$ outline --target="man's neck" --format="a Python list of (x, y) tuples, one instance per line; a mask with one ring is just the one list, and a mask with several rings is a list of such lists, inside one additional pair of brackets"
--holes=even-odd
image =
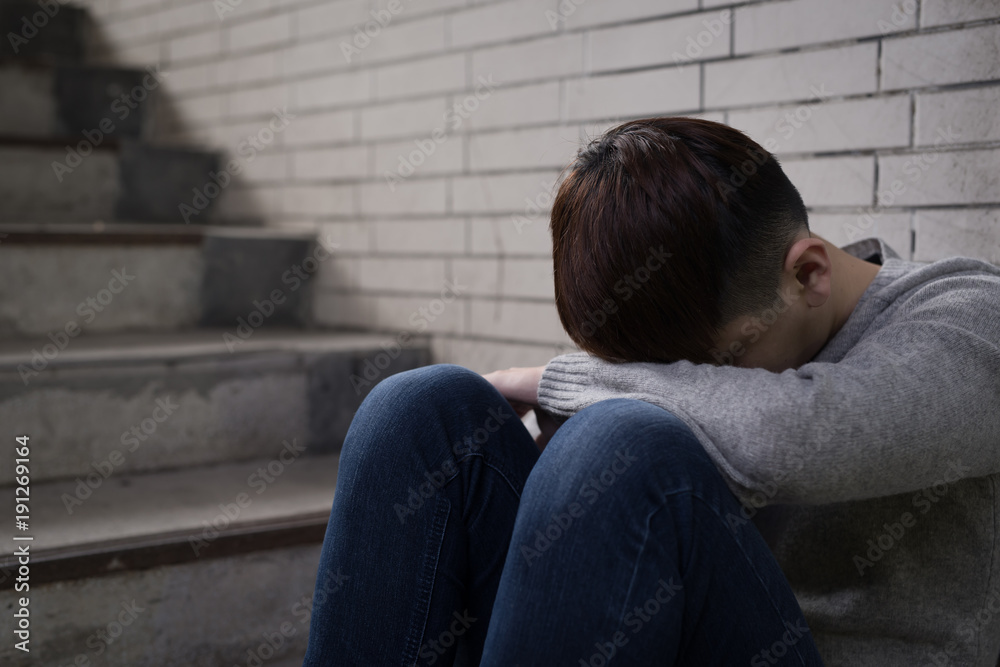
[(839, 331), (855, 309), (862, 296), (880, 270), (879, 265), (860, 259), (824, 240), (833, 265), (833, 291), (832, 298), (833, 314), (830, 333), (830, 338)]

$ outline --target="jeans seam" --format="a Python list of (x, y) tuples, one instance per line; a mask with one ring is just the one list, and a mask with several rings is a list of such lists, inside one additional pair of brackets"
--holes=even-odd
[(416, 610), (423, 609), (422, 619), (419, 615), (414, 616), (410, 633), (405, 645), (403, 667), (415, 667), (421, 642), (426, 632), (434, 586), (445, 532), (450, 511), (450, 504), (447, 499), (439, 496), (431, 525), (431, 540), (437, 539), (436, 549), (426, 551), (423, 566), (423, 573), (418, 592)]

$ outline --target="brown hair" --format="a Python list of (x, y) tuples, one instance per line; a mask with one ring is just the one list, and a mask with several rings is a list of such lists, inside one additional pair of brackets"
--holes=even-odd
[(798, 232), (809, 227), (803, 199), (784, 173), (774, 156), (741, 132), (723, 124), (691, 118), (667, 117), (631, 121), (615, 127), (582, 149), (557, 193), (551, 216), (556, 307), (565, 330), (582, 350), (611, 361), (672, 362), (683, 358), (696, 362), (712, 362), (709, 352), (720, 330), (736, 317), (764, 309), (774, 300), (786, 251)]

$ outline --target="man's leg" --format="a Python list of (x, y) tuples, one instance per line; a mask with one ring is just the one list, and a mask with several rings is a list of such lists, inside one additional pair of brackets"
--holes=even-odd
[(759, 532), (739, 515), (741, 508), (691, 430), (670, 412), (641, 401), (614, 399), (591, 405), (562, 424), (531, 473), (524, 491), (491, 622), (482, 664), (486, 666), (568, 665), (600, 667), (604, 665), (822, 665), (811, 636), (787, 582)]
[(343, 446), (334, 502), (319, 565), (306, 666), (359, 665), (452, 665), (459, 645), (473, 663), (479, 660), (523, 485), (539, 453), (531, 437), (506, 400), (482, 376), (456, 365), (436, 365), (393, 375), (375, 386), (356, 414)]

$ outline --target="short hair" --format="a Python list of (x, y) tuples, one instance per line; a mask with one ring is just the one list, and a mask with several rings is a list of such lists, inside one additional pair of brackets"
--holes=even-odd
[[(684, 359), (697, 363), (713, 361), (709, 351), (721, 330), (736, 317), (762, 311), (775, 301), (785, 253), (802, 229), (809, 230), (806, 210), (801, 197), (772, 154), (738, 130), (719, 123), (687, 117), (664, 117), (630, 121), (613, 128), (580, 150), (556, 196), (551, 215), (555, 300), (562, 326), (581, 349), (609, 361), (671, 362)], [(650, 259), (670, 254), (665, 261)]]

